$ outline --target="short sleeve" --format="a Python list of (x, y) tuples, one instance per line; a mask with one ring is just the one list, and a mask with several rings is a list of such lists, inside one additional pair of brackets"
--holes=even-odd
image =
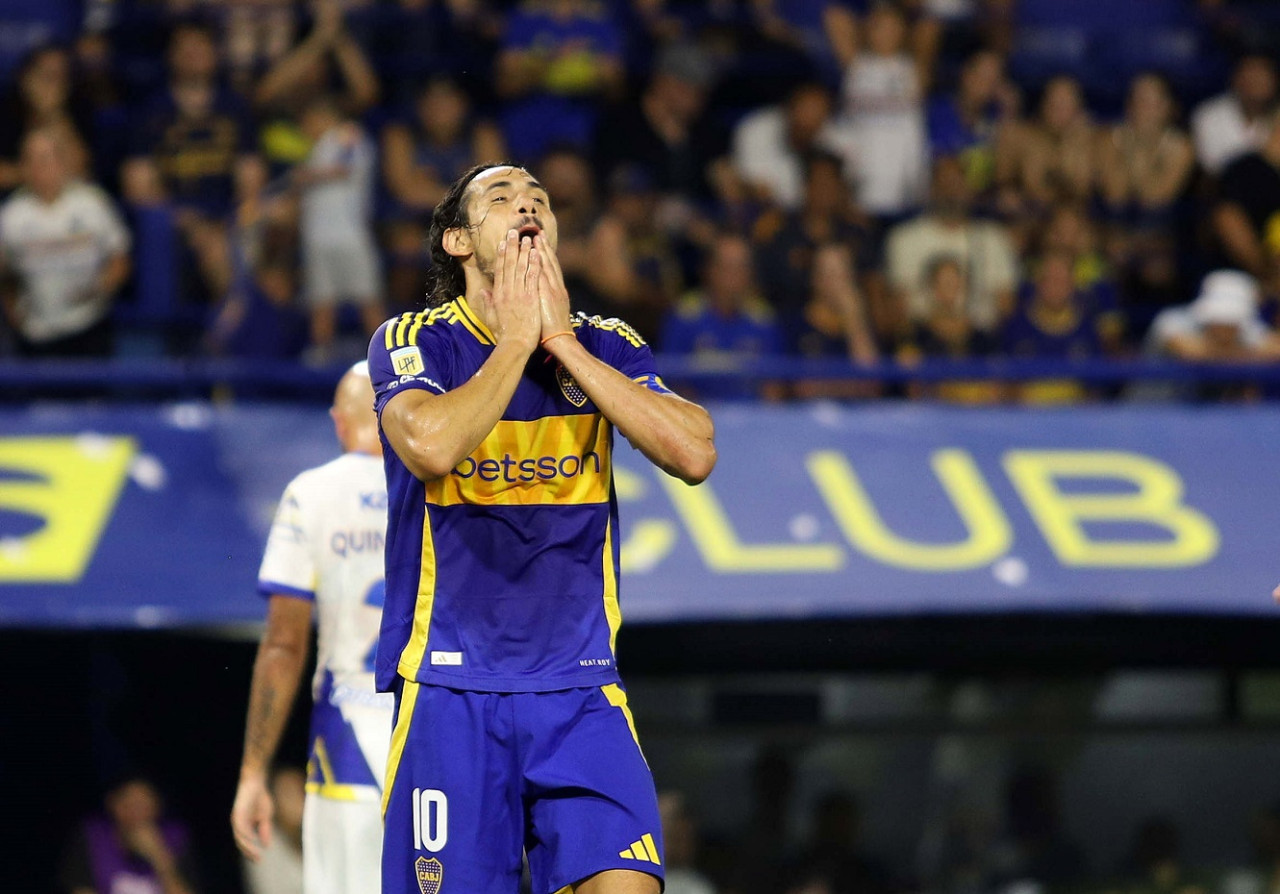
[(582, 321), (581, 326), (589, 327), (595, 331), (594, 343), (596, 348), (593, 352), (598, 358), (621, 372), (634, 381), (657, 393), (671, 393), (658, 374), (651, 349), (642, 337), (630, 325), (619, 319), (592, 317)]
[(307, 515), (304, 509), (299, 479), (294, 479), (286, 489), (275, 514), (258, 577), (258, 590), (262, 596), (283, 595), (314, 600), (318, 577), (312, 536), (307, 526)]
[(384, 406), (391, 397), (405, 390), (422, 389), (443, 395), (448, 389), (448, 346), (436, 328), (447, 324), (434, 322), (433, 310), (416, 313), (406, 313), (387, 321), (374, 334), (370, 342), (368, 354), (368, 367), (375, 395), (375, 409), (380, 418)]

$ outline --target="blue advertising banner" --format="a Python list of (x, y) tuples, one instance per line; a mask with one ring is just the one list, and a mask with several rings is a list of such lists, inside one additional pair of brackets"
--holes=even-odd
[[(1264, 407), (1114, 406), (1060, 409), (982, 409), (881, 403), (865, 405), (723, 406), (716, 409), (720, 463), (708, 483), (693, 489), (665, 476), (622, 442), (617, 452), (616, 485), (622, 506), (623, 608), (628, 621), (648, 622), (970, 612), (1084, 611), (1252, 614), (1273, 612), (1270, 591), (1280, 577), (1280, 466), (1272, 446), (1280, 442), (1280, 410)], [(279, 494), (293, 474), (334, 456), (337, 446), (325, 411), (292, 406), (182, 404), (131, 408), (58, 405), (0, 412), (0, 625), (168, 626), (260, 621), (264, 608), (253, 587), (263, 542)]]

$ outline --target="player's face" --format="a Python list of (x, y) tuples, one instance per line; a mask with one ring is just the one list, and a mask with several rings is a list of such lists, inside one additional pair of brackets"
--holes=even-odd
[(499, 244), (505, 240), (509, 230), (515, 229), (523, 236), (543, 235), (553, 250), (558, 244), (557, 224), (545, 188), (528, 172), (512, 167), (498, 167), (481, 172), (468, 186), (467, 206), (474, 257), (481, 272), (492, 279)]

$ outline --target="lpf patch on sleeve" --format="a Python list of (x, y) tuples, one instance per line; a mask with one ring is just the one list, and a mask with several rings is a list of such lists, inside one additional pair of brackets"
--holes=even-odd
[(390, 357), (394, 372), (398, 375), (420, 375), (424, 370), (424, 365), (419, 348), (414, 345), (391, 351)]

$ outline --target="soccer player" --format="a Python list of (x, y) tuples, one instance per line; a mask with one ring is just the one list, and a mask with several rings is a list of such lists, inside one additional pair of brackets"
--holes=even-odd
[(386, 491), (368, 365), (361, 361), (338, 382), (331, 414), (344, 455), (297, 476), (288, 486), (279, 505), (259, 574), (259, 590), (269, 598), (267, 624), (254, 667), (239, 784), (231, 817), (236, 842), (247, 858), (255, 860), (270, 843), (273, 802), (268, 786), (269, 769), (292, 706), (307, 657), (313, 611), (318, 615), (317, 667), (314, 679), (307, 783), (303, 817), (303, 876), (307, 894), (377, 894), (382, 840), (380, 797), (392, 718), (392, 698), (374, 691), (373, 662), (384, 590), (383, 563), (386, 522)]
[(611, 481), (614, 428), (656, 465), (692, 485), (705, 479), (717, 459), (708, 412), (670, 392), (656, 373), (650, 349), (625, 322), (573, 313), (556, 256), (557, 224), (545, 191), (527, 170), (505, 164), (475, 167), (456, 181), (434, 211), (429, 238), (434, 265), (427, 310), (390, 319), (373, 337), (369, 352), (388, 483), (387, 596), (377, 656), (377, 686), (396, 695), (397, 707), (384, 793), (383, 894), (514, 894), (526, 850), (535, 894), (658, 894), (663, 871), (661, 832), (653, 781), (640, 749), (615, 662), (614, 643), (619, 624), (617, 505)]

